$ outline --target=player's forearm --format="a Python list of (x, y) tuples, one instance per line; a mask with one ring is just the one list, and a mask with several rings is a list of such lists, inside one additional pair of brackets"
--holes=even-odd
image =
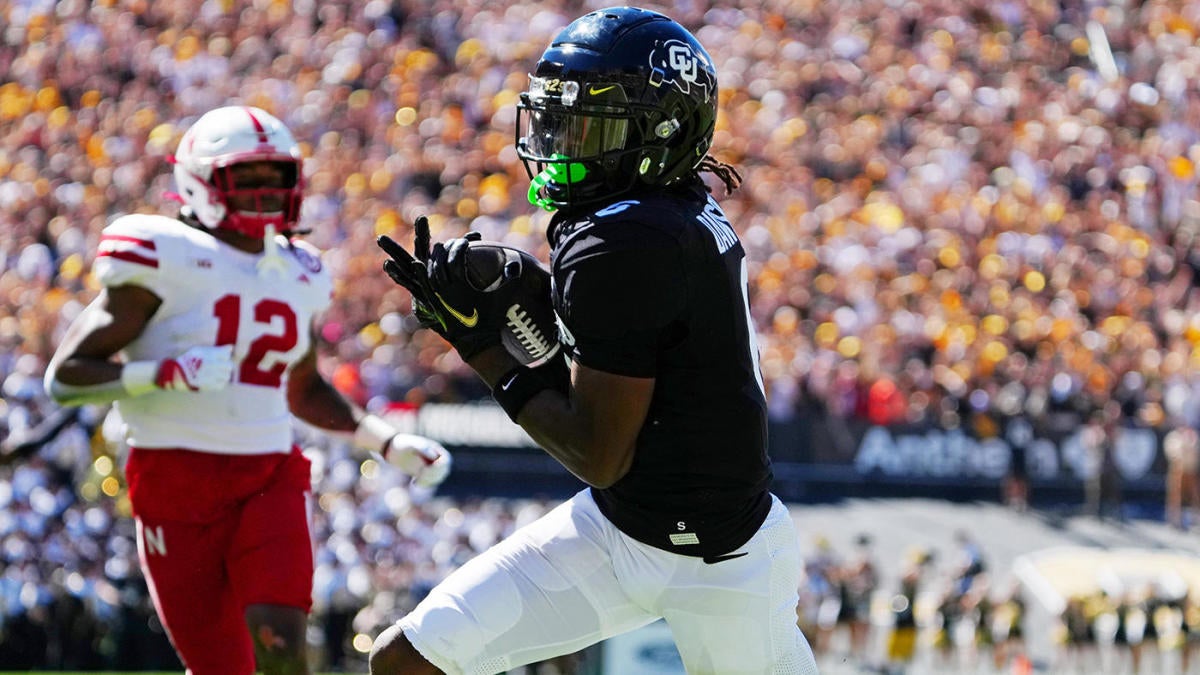
[(353, 433), (365, 413), (354, 406), (339, 392), (322, 378), (313, 378), (312, 382), (305, 386), (301, 394), (291, 396), (289, 402), (292, 413), (297, 417), (314, 426), (329, 432)]
[[(628, 471), (628, 460), (632, 453), (617, 452), (606, 433), (606, 425), (575, 404), (569, 392), (562, 392), (550, 386), (537, 392), (521, 405), (515, 420), (537, 444), (572, 473), (588, 484), (597, 487), (608, 487)], [(470, 364), (501, 400), (504, 394), (496, 389), (505, 385), (504, 378), (520, 365), (502, 348), (496, 346), (471, 359)]]
[(571, 404), (571, 400), (555, 390), (544, 390), (529, 401), (518, 416), (518, 422), (536, 443), (574, 475), (593, 487), (608, 488), (627, 472), (628, 467), (610, 447), (600, 441), (601, 435), (596, 432), (596, 424), (588, 422)]
[(58, 361), (53, 359), (45, 377), (44, 385), (51, 398), (64, 405), (98, 404), (144, 395), (156, 390), (204, 392), (224, 389), (230, 382), (233, 368), (232, 346), (194, 346), (176, 357), (155, 361), (116, 362), (103, 358), (73, 355)]
[(426, 487), (436, 486), (444, 480), (450, 469), (451, 461), (449, 453), (438, 443), (428, 438), (400, 432), (393, 424), (374, 414), (367, 413), (347, 400), (322, 378), (310, 375), (313, 371), (306, 369), (301, 388), (290, 388), (289, 403), (294, 414), (317, 427), (345, 436), (352, 446), (365, 458), (369, 454), (398, 468), (411, 476), (416, 484)]
[(159, 366), (157, 362), (144, 361), (125, 364), (95, 359), (71, 358), (59, 364), (52, 364), (47, 370), (44, 381), (46, 392), (56, 403), (66, 406), (76, 406), (88, 404), (103, 404), (144, 394), (156, 388), (155, 381)]
[(349, 401), (323, 378), (313, 377), (298, 390), (293, 390), (290, 403), (292, 413), (313, 426), (347, 438), (356, 449), (369, 452), (382, 452), (393, 439), (401, 434), (392, 424), (380, 417), (366, 412)]

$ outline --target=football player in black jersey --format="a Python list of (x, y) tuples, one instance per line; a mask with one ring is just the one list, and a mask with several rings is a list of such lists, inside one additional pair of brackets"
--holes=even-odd
[(689, 674), (816, 673), (816, 662), (795, 620), (801, 565), (795, 528), (786, 507), (768, 491), (772, 475), (766, 448), (765, 397), (748, 303), (745, 255), (738, 237), (698, 173), (712, 172), (730, 192), (741, 180), (734, 169), (708, 155), (717, 112), (717, 80), (711, 57), (688, 31), (662, 14), (626, 7), (591, 12), (568, 25), (542, 54), (518, 107), (517, 148), (531, 178), (530, 202), (555, 212), (548, 233), (552, 246), (552, 301), (565, 358), (529, 369), (500, 347), (494, 299), (467, 283), (464, 254), (472, 238), (429, 247), (418, 235), (416, 259), (390, 240), (381, 240), (391, 277), (412, 291), (421, 321), (444, 335), (491, 387), (496, 401), (551, 455), (590, 487), (453, 573), (407, 616), (377, 638), (370, 660), (371, 673), (494, 673), (567, 653), (665, 618)]

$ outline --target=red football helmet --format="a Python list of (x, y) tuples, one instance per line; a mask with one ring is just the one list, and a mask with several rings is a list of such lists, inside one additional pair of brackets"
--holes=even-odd
[[(289, 129), (274, 116), (259, 108), (244, 106), (229, 106), (212, 110), (199, 118), (184, 134), (173, 158), (175, 182), (186, 212), (206, 227), (228, 229), (253, 237), (263, 237), (269, 224), (281, 233), (291, 232), (299, 219), (303, 188), (302, 159), (299, 146)], [(282, 187), (239, 186), (235, 183), (232, 167), (238, 164), (263, 161), (279, 163), (285, 171)], [(236, 210), (231, 205), (231, 196), (244, 203), (247, 196), (258, 206), (252, 210)]]

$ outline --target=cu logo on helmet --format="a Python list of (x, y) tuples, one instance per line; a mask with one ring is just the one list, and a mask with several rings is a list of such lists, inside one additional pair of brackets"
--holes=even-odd
[[(701, 73), (705, 65), (689, 44), (678, 40), (669, 40), (660, 48), (651, 53), (650, 59), (652, 68), (662, 72), (664, 82), (671, 83), (684, 94), (690, 94), (693, 85), (708, 90), (707, 78), (703, 78)], [(656, 86), (661, 83), (651, 81)]]

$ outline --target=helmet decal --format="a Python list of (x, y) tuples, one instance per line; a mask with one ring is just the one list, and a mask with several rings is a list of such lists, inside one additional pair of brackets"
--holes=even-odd
[(262, 123), (255, 115), (253, 109), (247, 108), (246, 111), (257, 134), (258, 138), (258, 142), (260, 147), (266, 146), (266, 149), (273, 149), (265, 128)]
[(682, 93), (686, 95), (691, 94), (693, 86), (700, 88), (705, 100), (711, 96), (708, 81), (700, 76), (707, 63), (689, 44), (679, 40), (670, 40), (651, 52), (649, 59), (651, 70), (650, 85), (658, 87), (665, 83), (673, 85)]

